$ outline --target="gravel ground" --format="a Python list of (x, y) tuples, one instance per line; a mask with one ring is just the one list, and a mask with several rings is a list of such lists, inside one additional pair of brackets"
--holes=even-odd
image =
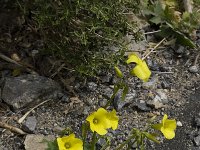
[[(187, 150), (200, 150), (200, 133), (199, 129), (200, 125), (200, 105), (199, 101), (200, 95), (200, 72), (198, 68), (200, 61), (194, 62), (199, 51), (195, 50), (191, 50), (178, 45), (172, 48), (164, 48), (158, 49), (156, 53), (152, 53), (147, 59), (148, 64), (152, 72), (152, 76), (149, 82), (143, 83), (134, 77), (127, 79), (130, 87), (129, 91), (124, 102), (120, 102), (116, 96), (115, 103), (108, 109), (117, 108), (117, 113), (120, 117), (119, 128), (115, 131), (111, 131), (107, 134), (113, 138), (111, 148), (125, 140), (133, 127), (139, 128), (143, 128), (150, 117), (157, 115), (160, 119), (165, 113), (179, 121), (179, 126), (177, 129), (175, 139), (169, 141), (161, 138), (162, 143), (159, 145), (149, 142), (146, 143), (149, 150), (176, 150), (180, 149)], [(45, 135), (52, 135), (56, 137), (62, 129), (70, 126), (77, 136), (80, 136), (81, 124), (90, 113), (105, 105), (108, 97), (112, 95), (113, 88), (116, 81), (113, 69), (108, 73), (102, 73), (98, 79), (94, 79), (82, 80), (68, 76), (67, 86), (63, 86), (63, 90), (66, 94), (64, 98), (51, 100), (35, 109), (28, 116), (22, 124), (18, 124), (17, 121), (28, 109), (29, 107), (13, 111), (5, 102), (0, 102), (0, 120), (36, 135), (40, 134)], [(1, 47), (2, 53), (8, 56), (6, 48), (12, 49), (19, 45), (21, 51), (25, 51), (27, 54), (27, 49), (30, 49), (28, 53), (34, 54), (43, 45), (41, 40), (34, 41), (36, 37), (26, 31), (29, 36), (21, 36), (20, 31), (15, 33), (14, 37), (21, 37), (21, 41), (15, 41), (14, 44), (9, 44), (9, 36), (3, 40)], [(26, 136), (19, 135), (0, 127), (0, 150), (25, 150), (24, 141)], [(49, 77), (49, 60), (54, 58), (39, 58), (36, 62), (40, 64), (36, 70), (40, 75)], [(12, 74), (11, 70), (13, 66), (3, 60), (0, 60), (2, 77), (8, 77)], [(22, 74), (28, 74), (33, 73), (26, 69)], [(155, 98), (160, 98), (160, 104), (154, 102)], [(200, 34), (197, 32), (197, 42), (200, 41)], [(62, 85), (55, 76), (53, 79)], [(27, 56), (27, 62), (32, 63), (28, 58), (31, 56)], [(16, 51), (9, 51), (10, 55)], [(8, 40), (6, 43), (4, 40)]]

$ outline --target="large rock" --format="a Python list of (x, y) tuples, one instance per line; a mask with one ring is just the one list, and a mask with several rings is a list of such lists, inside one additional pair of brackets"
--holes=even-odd
[(39, 135), (29, 134), (31, 135), (27, 135), (24, 142), (25, 148), (25, 150), (44, 150), (48, 148), (47, 144), (48, 143), (43, 141), (47, 140), (48, 141), (52, 141), (56, 138), (52, 135), (45, 136), (43, 135)]
[(53, 80), (42, 76), (32, 75), (28, 74), (30, 75), (24, 75), (17, 77), (13, 77), (5, 78), (5, 83), (2, 90), (2, 100), (11, 106), (15, 109), (18, 109), (27, 106), (31, 104), (38, 103), (48, 99), (53, 99), (57, 98), (59, 94), (63, 92), (61, 92), (61, 87), (54, 81)]

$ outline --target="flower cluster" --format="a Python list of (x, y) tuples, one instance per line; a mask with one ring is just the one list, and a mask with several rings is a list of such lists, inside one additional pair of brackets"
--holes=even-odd
[[(119, 120), (119, 118), (116, 114), (116, 113), (115, 109), (110, 112), (109, 112), (103, 108), (99, 108), (98, 110), (94, 112), (85, 119), (90, 123), (90, 128), (96, 137), (96, 132), (100, 135), (104, 135), (108, 132), (107, 129), (112, 128), (113, 130), (117, 129)], [(83, 137), (83, 142), (81, 139), (75, 138), (75, 134), (73, 134), (73, 133), (68, 136), (64, 136), (60, 138), (57, 138), (57, 143), (59, 150), (83, 150), (85, 146), (85, 141)], [(176, 121), (177, 120), (171, 120), (167, 118), (169, 117), (165, 114), (161, 122), (161, 123), (150, 125), (154, 129), (159, 130), (162, 132), (166, 139), (172, 139), (175, 137)], [(123, 142), (117, 149), (118, 150), (122, 149), (132, 138), (134, 138), (138, 145), (139, 144), (146, 138), (157, 143), (159, 143), (159, 142), (156, 138), (155, 134), (150, 133), (145, 130), (146, 131), (141, 131), (135, 128), (133, 128), (133, 135), (128, 138), (127, 141)], [(95, 146), (96, 138), (93, 138), (91, 147), (89, 147), (93, 150), (95, 149)], [(150, 120), (153, 121), (154, 119)]]
[(93, 132), (95, 131), (96, 132), (100, 135), (105, 135), (107, 133), (107, 129), (112, 128), (113, 130), (117, 129), (118, 125), (119, 118), (118, 117), (116, 114), (116, 111), (114, 110), (110, 112), (109, 112), (103, 108), (99, 108), (96, 112), (94, 112), (85, 119), (90, 123), (90, 128), (92, 131)]

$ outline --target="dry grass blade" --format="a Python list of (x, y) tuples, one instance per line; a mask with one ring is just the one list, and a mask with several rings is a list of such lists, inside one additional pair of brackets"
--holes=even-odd
[(152, 50), (148, 52), (142, 59), (143, 60), (147, 58), (151, 53), (163, 43), (166, 38), (164, 38), (152, 49), (150, 49)]
[(34, 109), (47, 102), (51, 100), (50, 99), (45, 101), (44, 101), (32, 108), (27, 112), (24, 114), (25, 115), (21, 117), (18, 121), (18, 123), (22, 123), (25, 119)]
[(16, 127), (15, 127), (3, 122), (0, 122), (0, 127), (3, 128), (8, 129), (13, 132), (17, 133), (21, 135), (23, 135), (27, 134), (27, 133), (20, 129)]
[(23, 66), (20, 64), (16, 61), (6, 56), (1, 53), (0, 54), (0, 58), (8, 62), (15, 64), (19, 66)]

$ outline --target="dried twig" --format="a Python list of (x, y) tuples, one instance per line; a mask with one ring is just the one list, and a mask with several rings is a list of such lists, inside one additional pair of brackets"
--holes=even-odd
[(144, 33), (144, 35), (152, 34), (157, 33), (162, 31), (160, 30), (155, 30), (157, 31), (153, 31)]
[(24, 114), (25, 115), (21, 117), (18, 121), (18, 123), (22, 123), (25, 119), (34, 109), (47, 102), (51, 100), (51, 99), (47, 100), (46, 100), (40, 103), (34, 107), (29, 110), (29, 111)]
[(55, 77), (65, 66), (65, 63), (64, 63), (55, 71), (57, 72), (54, 72), (51, 76), (51, 78)]
[(142, 59), (143, 60), (147, 58), (155, 49), (161, 45), (166, 38), (164, 38), (152, 49), (150, 49), (152, 50), (148, 52)]
[(195, 58), (193, 65), (193, 66), (197, 66), (196, 65), (198, 61), (198, 59), (200, 55), (199, 53)]
[(16, 61), (6, 56), (1, 53), (0, 54), (0, 58), (1, 58), (6, 61), (17, 65), (22, 67), (23, 66)]
[(156, 71), (152, 71), (153, 73), (160, 74), (173, 74), (175, 73), (170, 71), (168, 72), (164, 72)]
[(1, 53), (0, 54), (0, 58), (8, 62), (16, 65), (27, 70), (27, 71), (31, 73), (38, 74), (33, 70), (26, 67), (28, 67), (32, 68), (33, 67), (27, 64), (18, 63), (18, 62), (8, 57)]
[(3, 128), (8, 129), (13, 132), (17, 133), (21, 135), (23, 135), (27, 134), (27, 133), (20, 129), (16, 127), (15, 127), (3, 122), (0, 122), (0, 127)]

